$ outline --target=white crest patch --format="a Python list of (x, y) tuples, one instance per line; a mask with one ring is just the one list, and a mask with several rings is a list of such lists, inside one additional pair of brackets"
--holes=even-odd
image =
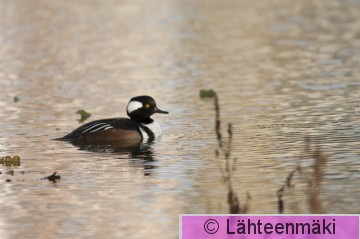
[(141, 102), (137, 101), (130, 101), (127, 106), (127, 112), (130, 113), (138, 109), (143, 107), (143, 104)]

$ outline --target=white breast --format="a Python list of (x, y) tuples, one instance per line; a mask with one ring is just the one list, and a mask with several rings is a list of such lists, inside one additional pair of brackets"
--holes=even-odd
[[(141, 124), (144, 126), (148, 128), (153, 132), (155, 137), (157, 137), (161, 135), (162, 134), (160, 126), (155, 121), (149, 124)], [(143, 132), (145, 131), (141, 129), (141, 132), (143, 136), (143, 139), (147, 139), (149, 138), (146, 132)]]

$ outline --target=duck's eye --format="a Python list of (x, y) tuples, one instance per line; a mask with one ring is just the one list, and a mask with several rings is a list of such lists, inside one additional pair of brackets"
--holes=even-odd
[(148, 108), (151, 106), (148, 104), (146, 104), (145, 107)]

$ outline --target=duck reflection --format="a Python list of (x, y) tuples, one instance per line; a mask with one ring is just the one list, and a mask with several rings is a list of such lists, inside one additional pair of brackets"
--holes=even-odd
[(69, 141), (70, 143), (79, 148), (79, 150), (100, 153), (112, 153), (119, 156), (119, 158), (124, 158), (124, 156), (130, 157), (132, 163), (137, 164), (140, 162), (143, 166), (144, 170), (144, 175), (147, 176), (151, 175), (156, 166), (152, 163), (155, 162), (152, 144), (153, 146), (154, 141), (143, 142), (127, 140), (125, 141), (110, 142), (111, 144), (101, 143), (95, 144), (87, 144), (82, 141)]

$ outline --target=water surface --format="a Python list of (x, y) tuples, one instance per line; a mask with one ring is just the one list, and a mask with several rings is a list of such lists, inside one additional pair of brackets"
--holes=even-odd
[[(306, 172), (311, 173), (314, 159), (306, 150), (305, 137), (309, 138), (312, 149), (319, 147), (328, 158), (324, 170), (324, 179), (320, 185), (319, 196), (325, 213), (360, 213), (359, 165), (360, 105), (359, 97), (360, 75), (360, 2), (355, 0), (255, 1), (240, 0), (214, 1), (114, 1), (15, 1), (1, 1), (0, 28), (0, 155), (21, 155), (21, 167), (0, 166), (0, 203), (0, 238), (178, 238), (178, 213), (228, 213), (227, 189), (222, 180), (219, 168), (224, 164), (215, 157), (214, 108), (212, 99), (199, 99), (199, 89), (215, 88), (219, 95), (224, 134), (226, 122), (233, 122), (232, 158), (237, 158), (235, 170), (232, 177), (234, 189), (243, 205), (250, 193), (249, 213), (278, 213), (276, 191), (281, 188), (290, 172), (300, 163)], [(163, 136), (150, 144), (145, 143), (131, 149), (107, 148), (80, 148), (50, 139), (62, 136), (78, 126), (76, 111), (83, 108), (92, 113), (90, 120), (126, 116), (125, 109), (128, 99), (141, 94), (153, 95), (161, 109), (170, 111), (169, 115), (153, 116), (162, 126)], [(285, 213), (310, 213), (306, 176), (297, 175), (294, 180), (295, 187), (284, 194)], [(40, 179), (57, 171), (62, 179), (55, 183)], [(15, 95), (21, 100), (14, 102)]]

